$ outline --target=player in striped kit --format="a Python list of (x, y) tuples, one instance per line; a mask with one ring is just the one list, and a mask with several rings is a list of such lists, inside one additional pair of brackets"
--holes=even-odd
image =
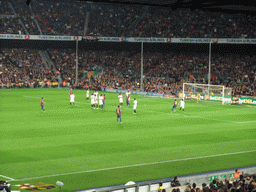
[(117, 118), (117, 123), (119, 118), (120, 118), (120, 124), (121, 122), (121, 110), (119, 105), (118, 108), (116, 110)]
[(44, 103), (43, 99), (44, 100), (43, 96), (40, 102), (41, 108), (41, 112), (43, 110), (45, 113)]
[(104, 93), (103, 100), (103, 110), (105, 107), (105, 99), (106, 97)]
[(131, 107), (130, 104), (130, 91), (128, 90), (127, 94), (126, 92), (126, 96), (127, 108), (128, 106)]

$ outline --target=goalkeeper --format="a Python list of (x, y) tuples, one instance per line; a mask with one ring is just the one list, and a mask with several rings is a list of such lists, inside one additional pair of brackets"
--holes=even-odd
[(199, 103), (201, 95), (200, 94), (199, 92), (197, 95), (197, 103)]

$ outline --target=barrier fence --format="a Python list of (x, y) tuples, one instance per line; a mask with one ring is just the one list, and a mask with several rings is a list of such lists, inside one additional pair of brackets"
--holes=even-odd
[[(173, 181), (173, 177), (170, 178), (166, 178), (155, 180), (139, 182), (136, 183), (131, 185), (124, 185), (126, 184), (115, 186), (111, 186), (99, 188), (90, 189), (75, 191), (76, 192), (106, 192), (104, 191), (113, 192), (143, 192), (156, 191), (159, 186), (160, 181), (166, 189), (171, 188), (171, 182)], [(230, 169), (228, 170), (223, 170), (212, 172), (203, 173), (199, 174), (183, 176), (179, 176), (178, 175), (181, 186), (174, 188), (180, 188), (180, 191), (183, 192), (185, 188), (188, 184), (196, 183), (199, 188), (202, 188), (202, 184), (204, 183), (209, 184), (213, 179), (220, 181), (233, 178), (235, 170), (236, 169)], [(248, 175), (255, 174), (256, 172), (256, 166), (252, 166), (254, 167), (250, 167), (238, 168), (242, 174), (243, 175)], [(168, 190), (166, 191), (170, 191), (172, 190)]]

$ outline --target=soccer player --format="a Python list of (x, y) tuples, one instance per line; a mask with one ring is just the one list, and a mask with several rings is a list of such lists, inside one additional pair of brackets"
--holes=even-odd
[(70, 97), (71, 95), (72, 93), (73, 95), (72, 90), (73, 89), (70, 89), (69, 94)]
[(123, 97), (121, 93), (120, 93), (118, 97), (120, 105), (120, 107), (123, 106)]
[(72, 93), (70, 96), (70, 106), (71, 104), (72, 102), (74, 107), (75, 105), (75, 95)]
[(95, 94), (92, 94), (91, 97), (91, 106), (92, 110), (94, 106), (95, 108), (94, 95)]
[(198, 93), (197, 96), (197, 103), (199, 103), (201, 95)]
[(176, 112), (176, 110), (178, 103), (176, 99), (175, 98), (174, 102), (171, 112), (172, 113), (174, 109), (174, 112)]
[(99, 106), (102, 110), (103, 108), (103, 98), (102, 93), (99, 97)]
[(128, 106), (131, 107), (130, 104), (130, 91), (128, 89), (128, 92), (126, 94), (126, 98), (127, 108)]
[(89, 100), (89, 90), (88, 88), (86, 95), (87, 99), (86, 97), (86, 100)]
[(183, 114), (184, 112), (185, 103), (183, 99), (179, 102), (180, 104), (180, 108), (179, 113), (181, 110), (182, 108), (183, 110)]
[(136, 114), (137, 102), (136, 98), (134, 98), (133, 108), (134, 110), (134, 114)]
[(103, 100), (103, 110), (105, 107), (105, 99), (106, 97), (104, 93)]
[(95, 96), (95, 106), (96, 104), (95, 108), (97, 105), (97, 110), (99, 107), (98, 100), (99, 100), (98, 96), (98, 92), (96, 90), (94, 94)]
[[(96, 105), (99, 105), (98, 104), (98, 99), (95, 93), (94, 96), (94, 109), (96, 109)], [(97, 107), (98, 107), (99, 106), (97, 106)]]
[(44, 103), (43, 99), (44, 100), (43, 96), (40, 102), (41, 108), (41, 112), (43, 110), (45, 113)]
[(121, 122), (121, 110), (119, 105), (118, 108), (116, 110), (117, 118), (117, 123), (119, 118), (120, 118), (120, 124)]

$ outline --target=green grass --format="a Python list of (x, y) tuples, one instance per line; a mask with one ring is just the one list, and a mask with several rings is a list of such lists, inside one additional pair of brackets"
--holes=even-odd
[[(5, 177), (16, 179), (11, 181), (12, 189), (19, 189), (15, 184), (34, 183), (42, 182), (55, 185), (58, 180), (64, 183), (63, 191), (68, 192), (81, 189), (86, 189), (119, 184), (123, 184), (130, 180), (134, 182), (217, 170), (255, 165), (256, 145), (255, 137), (256, 133), (256, 107), (241, 105), (234, 106), (223, 105), (219, 102), (202, 101), (198, 104), (194, 101), (186, 101), (185, 113), (170, 113), (173, 102), (172, 99), (155, 98), (136, 95), (131, 95), (132, 98), (136, 97), (138, 101), (137, 114), (133, 115), (133, 108), (122, 107), (122, 124), (116, 122), (115, 110), (118, 104), (117, 93), (111, 93), (103, 92), (106, 96), (106, 110), (90, 110), (90, 101), (85, 101), (86, 91), (77, 90), (73, 91), (76, 97), (77, 106), (69, 106), (69, 90), (65, 89), (10, 89), (8, 90), (0, 90), (0, 129), (1, 133), (0, 142), (1, 163), (0, 180), (10, 180)], [(40, 111), (40, 100), (43, 95), (44, 99), (46, 112)], [(48, 191), (58, 191), (57, 187)]]

